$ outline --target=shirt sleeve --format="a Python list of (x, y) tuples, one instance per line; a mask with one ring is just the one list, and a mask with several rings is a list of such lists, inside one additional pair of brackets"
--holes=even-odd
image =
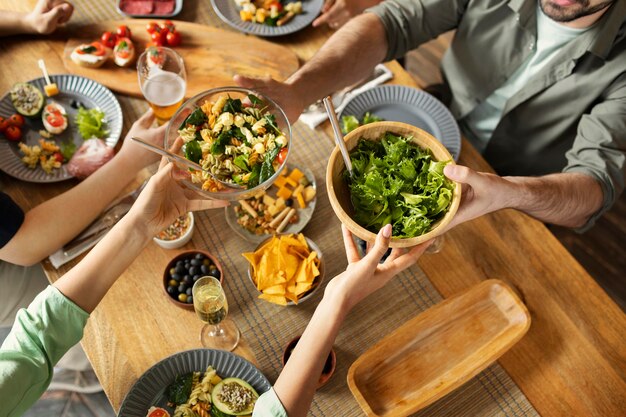
[(272, 388), (260, 396), (255, 405), (252, 415), (252, 417), (288, 417), (287, 413), (275, 392), (273, 388)]
[(385, 61), (396, 59), (425, 42), (435, 38), (441, 34), (456, 28), (464, 13), (469, 0), (386, 0), (365, 11), (376, 15), (381, 21), (385, 29), (388, 48)]
[(5, 246), (10, 241), (20, 228), (24, 220), (24, 213), (22, 210), (7, 194), (0, 192), (0, 248)]
[(626, 172), (626, 73), (615, 81), (604, 95), (604, 100), (593, 107), (589, 114), (584, 114), (578, 125), (577, 136), (572, 147), (566, 154), (568, 164), (562, 172), (575, 172), (589, 175), (598, 181), (602, 188), (604, 198), (602, 206), (588, 221), (585, 225), (576, 231), (584, 232), (593, 226), (596, 220), (609, 210), (624, 189)]
[(49, 286), (37, 296), (28, 308), (19, 311), (12, 329), (0, 348), (0, 404), (2, 404), (2, 415), (13, 416), (20, 416), (38, 400), (50, 383), (54, 366), (65, 353), (82, 338), (83, 330), (89, 315), (67, 298), (53, 286)]

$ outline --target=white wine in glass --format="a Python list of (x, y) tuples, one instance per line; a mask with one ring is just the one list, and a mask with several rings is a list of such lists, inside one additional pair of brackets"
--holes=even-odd
[(208, 275), (197, 280), (192, 289), (194, 308), (199, 318), (206, 323), (201, 330), (200, 339), (203, 346), (209, 348), (231, 351), (237, 346), (240, 336), (240, 332), (233, 320), (226, 318), (228, 311), (228, 304), (222, 287), (219, 280)]
[(162, 125), (171, 119), (183, 102), (186, 90), (186, 75), (184, 63), (182, 57), (171, 49), (163, 47), (150, 47), (138, 58), (137, 65), (139, 84), (143, 95), (155, 114), (158, 124)]

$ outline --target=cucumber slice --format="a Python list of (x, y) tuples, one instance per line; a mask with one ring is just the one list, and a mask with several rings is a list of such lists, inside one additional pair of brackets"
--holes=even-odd
[[(238, 416), (243, 416), (251, 414), (255, 403), (259, 396), (252, 386), (251, 386), (244, 380), (237, 378), (226, 378), (219, 383), (213, 388), (211, 397), (214, 408), (215, 407), (221, 412), (229, 415)], [(223, 397), (233, 392), (234, 391), (240, 391), (247, 400), (245, 403), (238, 407)]]
[(10, 95), (12, 103), (18, 113), (28, 117), (33, 117), (38, 115), (41, 111), (44, 105), (44, 97), (40, 90), (28, 83), (17, 83), (10, 89)]

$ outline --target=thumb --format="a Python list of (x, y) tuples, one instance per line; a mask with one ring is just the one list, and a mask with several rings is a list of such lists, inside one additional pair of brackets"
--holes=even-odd
[(380, 261), (382, 257), (388, 249), (391, 236), (392, 232), (392, 228), (391, 224), (387, 224), (379, 231), (374, 245), (364, 259), (369, 263), (376, 264)]
[(479, 179), (479, 176), (477, 172), (467, 167), (460, 165), (453, 164), (449, 164), (444, 167), (444, 175), (449, 178), (449, 179), (463, 184), (467, 184), (471, 185)]

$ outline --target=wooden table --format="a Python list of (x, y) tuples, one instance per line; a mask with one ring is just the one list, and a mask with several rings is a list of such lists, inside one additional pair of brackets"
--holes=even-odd
[[(513, 210), (504, 210), (461, 225), (448, 233), (442, 253), (422, 258), (420, 266), (445, 298), (487, 278), (501, 278), (518, 290), (531, 313), (533, 322), (528, 334), (499, 361), (542, 416), (620, 416), (626, 409), (626, 316), (553, 236), (542, 223)], [(170, 315), (163, 316), (160, 289), (146, 287), (141, 299), (129, 299), (126, 290), (129, 281), (141, 286), (142, 277), (159, 275), (171, 254), (151, 243), (122, 276), (90, 318), (82, 343), (113, 406), (117, 410), (130, 386), (153, 363), (177, 351), (197, 347), (196, 335), (183, 334), (197, 329), (177, 331), (177, 322), (190, 319), (189, 312), (178, 310)], [(30, 37), (3, 40), (0, 47), (3, 64), (0, 68), (0, 91), (6, 91), (15, 81), (39, 77), (36, 59), (43, 57), (52, 73), (65, 72), (58, 52), (64, 41), (61, 34), (47, 40)], [(5, 189), (25, 210), (74, 186), (74, 181), (42, 186), (15, 180), (2, 173), (0, 179)], [(278, 41), (294, 50), (302, 60), (309, 59), (330, 33), (327, 29), (308, 29), (287, 40)], [(491, 171), (490, 167), (465, 140), (459, 162), (479, 170)], [(414, 80), (395, 62), (388, 64), (395, 76), (393, 83), (415, 86)], [(76, 263), (71, 263), (57, 270), (44, 261), (44, 269), (53, 282)], [(134, 334), (147, 330), (152, 329), (152, 343), (137, 343)], [(253, 355), (244, 342), (235, 352), (253, 360)], [(195, 317), (193, 322), (199, 331), (201, 324)], [(162, 342), (167, 331), (167, 343)]]

